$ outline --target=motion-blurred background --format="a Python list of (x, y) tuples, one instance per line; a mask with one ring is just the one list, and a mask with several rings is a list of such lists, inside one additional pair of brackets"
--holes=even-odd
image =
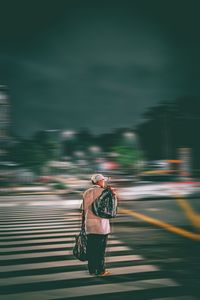
[[(14, 1), (0, 1), (0, 233), (1, 293), (2, 299), (64, 299), (68, 298), (89, 299), (106, 299), (167, 300), (199, 300), (199, 293), (200, 187), (200, 141), (199, 137), (200, 121), (200, 34), (199, 1), (121, 0), (60, 0), (54, 1), (22, 0)], [(106, 257), (112, 276), (102, 280), (88, 276), (86, 263), (78, 262), (72, 255), (73, 239), (80, 229), (81, 218), (79, 209), (82, 202), (82, 192), (91, 185), (90, 178), (93, 173), (101, 173), (112, 178), (110, 184), (116, 188), (119, 201), (118, 217), (112, 220), (112, 232)]]
[(130, 183), (149, 181), (198, 181), (200, 167), (198, 130), (200, 126), (200, 106), (198, 78), (199, 68), (199, 20), (197, 12), (198, 2), (194, 0), (190, 5), (187, 1), (162, 3), (158, 1), (104, 1), (100, 3), (93, 1), (60, 1), (56, 2), (20, 1), (14, 4), (9, 1), (1, 3), (0, 37), (1, 41), (0, 60), (0, 143), (1, 147), (0, 158), (0, 175), (1, 193), (9, 193), (8, 186), (13, 188), (23, 185), (51, 184), (58, 188), (67, 188), (68, 183), (67, 178), (87, 178), (92, 172), (102, 172), (112, 176), (112, 181)]

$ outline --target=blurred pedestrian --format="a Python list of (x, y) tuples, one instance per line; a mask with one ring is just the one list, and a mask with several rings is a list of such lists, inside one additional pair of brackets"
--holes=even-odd
[[(91, 205), (95, 199), (97, 199), (102, 193), (106, 187), (106, 183), (108, 179), (101, 174), (93, 174), (91, 179), (93, 186), (84, 192), (83, 197), (83, 213), (82, 224), (84, 224), (87, 235), (87, 246), (88, 268), (90, 275), (105, 276), (110, 275), (110, 272), (105, 269), (105, 252), (107, 243), (108, 235), (110, 232), (110, 223), (109, 219), (99, 217), (94, 214), (91, 209)], [(109, 187), (114, 195), (115, 195), (115, 191), (110, 187)]]

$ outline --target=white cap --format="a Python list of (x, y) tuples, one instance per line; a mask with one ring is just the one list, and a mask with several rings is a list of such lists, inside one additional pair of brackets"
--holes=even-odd
[(96, 183), (101, 180), (103, 180), (107, 181), (108, 179), (108, 177), (105, 177), (101, 174), (93, 174), (91, 177), (91, 181), (94, 183)]

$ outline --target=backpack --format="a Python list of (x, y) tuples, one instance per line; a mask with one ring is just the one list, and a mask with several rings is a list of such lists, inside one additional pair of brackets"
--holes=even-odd
[(115, 196), (109, 188), (106, 188), (98, 198), (94, 200), (94, 201), (91, 206), (92, 210), (92, 211), (95, 215), (100, 217), (102, 218), (106, 218), (108, 219), (116, 217), (117, 213), (117, 200)]

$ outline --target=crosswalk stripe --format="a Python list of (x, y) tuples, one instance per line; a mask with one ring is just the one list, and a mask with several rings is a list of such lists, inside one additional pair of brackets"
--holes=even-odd
[[(42, 215), (37, 214), (37, 216), (35, 215), (30, 215), (26, 214), (18, 216), (5, 216), (7, 215), (0, 216), (0, 221), (8, 222), (13, 221), (20, 221), (25, 219), (26, 220), (41, 220), (45, 219), (50, 220), (56, 218), (58, 219), (63, 218), (68, 219), (72, 219), (65, 216), (65, 214), (61, 213), (59, 214), (61, 215), (55, 214), (40, 214)], [(72, 218), (75, 220), (81, 219), (81, 216), (77, 216), (77, 218)]]
[(20, 214), (21, 213), (31, 213), (35, 212), (40, 213), (46, 213), (48, 212), (57, 213), (61, 212), (66, 214), (70, 216), (74, 216), (80, 214), (81, 210), (77, 210), (70, 214), (70, 211), (64, 207), (54, 206), (40, 206), (42, 205), (34, 206), (24, 206), (24, 209), (22, 209), (23, 205), (23, 204), (20, 206), (8, 208), (7, 207), (3, 208), (0, 208), (0, 214), (4, 214), (6, 212), (7, 214), (12, 213)]
[(54, 216), (59, 214), (60, 213), (64, 213), (66, 212), (59, 210), (61, 211), (55, 211), (54, 209), (48, 210), (44, 210), (44, 211), (40, 209), (38, 210), (32, 210), (30, 209), (26, 211), (18, 211), (14, 210), (13, 212), (9, 210), (10, 211), (0, 213), (0, 214), (3, 218), (6, 214), (8, 217), (17, 216), (21, 217), (24, 216), (40, 216), (44, 215), (48, 216), (46, 215)]
[(80, 212), (67, 212), (67, 215), (70, 216), (76, 216), (80, 214)]
[(23, 209), (18, 207), (17, 208), (15, 207), (7, 209), (7, 208), (2, 209), (1, 207), (0, 212), (0, 214), (5, 214), (5, 212), (10, 214), (11, 213), (21, 214), (37, 212), (38, 214), (51, 212), (54, 213), (60, 213), (58, 212), (64, 213), (67, 215), (71, 216), (75, 216), (79, 215), (81, 211), (75, 211), (71, 213), (68, 211), (66, 210), (65, 212), (63, 208), (56, 208), (56, 206), (52, 207), (44, 206), (46, 207), (36, 206), (30, 206), (32, 207), (27, 206)]
[(6, 208), (8, 207), (2, 208), (0, 210), (0, 215), (5, 213), (10, 214), (19, 214), (32, 213), (37, 211), (38, 214), (50, 212), (54, 213), (63, 211), (62, 210), (62, 208), (51, 207), (45, 206), (46, 207), (36, 206), (34, 207), (24, 206), (24, 210), (22, 207), (18, 206), (16, 207)]
[[(76, 260), (78, 259), (73, 259), (73, 260), (53, 261), (49, 262), (45, 262), (24, 264), (1, 266), (1, 273), (6, 272), (21, 271), (25, 270), (44, 269), (60, 267), (64, 267), (82, 265), (86, 265), (87, 263), (88, 262), (83, 262)], [(118, 255), (116, 256), (110, 256), (106, 257), (106, 261), (107, 263), (120, 262), (134, 262), (140, 260), (144, 260), (143, 256), (137, 255)]]
[(79, 198), (79, 200), (75, 199), (70, 199), (70, 201), (62, 200), (60, 199), (62, 198), (58, 198), (58, 200), (52, 199), (51, 201), (50, 199), (46, 200), (32, 200), (28, 202), (26, 201), (28, 200), (21, 200), (20, 203), (21, 204), (31, 207), (31, 206), (34, 207), (36, 206), (39, 207), (41, 206), (42, 207), (46, 205), (54, 207), (58, 207), (61, 206), (66, 208), (73, 209), (75, 206), (78, 210), (80, 207), (82, 202)]
[[(45, 236), (41, 239), (28, 239), (22, 240), (20, 241), (20, 245), (26, 245), (28, 246), (30, 244), (48, 244), (56, 242), (63, 242), (74, 241), (74, 235), (71, 237), (70, 238), (68, 234), (66, 234), (66, 237), (61, 238), (55, 237), (55, 235), (54, 234), (52, 238), (46, 238), (45, 240)], [(3, 241), (5, 242), (0, 242), (0, 246), (14, 246), (18, 248), (19, 244), (19, 241), (9, 241), (7, 242)], [(111, 235), (109, 236), (109, 240), (114, 239), (115, 237)], [(27, 236), (30, 237), (34, 237), (32, 236)], [(56, 235), (57, 237), (57, 234)]]
[(75, 219), (70, 219), (63, 217), (59, 219), (58, 217), (56, 218), (48, 218), (46, 219), (42, 218), (35, 220), (31, 220), (29, 219), (25, 220), (21, 219), (17, 221), (18, 220), (13, 221), (3, 220), (5, 221), (0, 220), (0, 226), (3, 225), (12, 225), (13, 227), (13, 224), (26, 224), (43, 223), (41, 224), (49, 223), (60, 222), (67, 222), (69, 223), (80, 222), (81, 219), (73, 218)]
[[(22, 221), (29, 222), (33, 221), (38, 222), (38, 221), (47, 220), (47, 221), (52, 220), (63, 220), (67, 219), (70, 220), (66, 217), (57, 215), (53, 216), (36, 216), (28, 217), (26, 214), (25, 216), (17, 217), (0, 217), (0, 223), (8, 222), (10, 223), (14, 222), (18, 222), (20, 223)], [(75, 220), (81, 219), (77, 217)]]
[[(17, 206), (19, 207), (13, 207), (8, 209), (6, 208), (2, 209), (1, 207), (0, 212), (0, 214), (5, 214), (3, 213), (12, 214), (20, 214), (31, 213), (29, 214), (36, 212), (39, 214), (44, 213), (56, 213), (63, 212), (67, 214), (70, 213), (66, 210), (65, 212), (63, 207), (61, 208), (56, 208), (56, 206), (52, 207), (53, 206), (48, 207), (48, 206), (43, 207), (41, 206), (24, 206), (24, 208), (23, 210), (21, 205), (21, 207)], [(77, 214), (81, 213), (77, 211)]]
[(16, 230), (16, 228), (21, 230), (22, 229), (32, 229), (40, 227), (43, 228), (50, 228), (57, 227), (57, 225), (63, 226), (67, 226), (67, 227), (71, 226), (71, 227), (75, 226), (80, 225), (80, 221), (72, 222), (72, 223), (65, 221), (61, 222), (51, 222), (41, 223), (31, 224), (33, 223), (25, 224), (20, 224), (0, 225), (1, 232), (2, 231), (7, 231)]
[(10, 209), (5, 208), (1, 208), (0, 210), (0, 214), (2, 214), (6, 212), (13, 213), (23, 213), (37, 211), (39, 213), (45, 212), (43, 213), (50, 212), (58, 212), (62, 211), (62, 209), (55, 206), (54, 208), (46, 206), (45, 207), (37, 206), (31, 207), (27, 206), (23, 206), (23, 204), (20, 206), (14, 207), (8, 208)]
[[(30, 233), (30, 231), (25, 233), (29, 233), (29, 234), (25, 235), (14, 235), (6, 236), (6, 235), (1, 238), (1, 240), (18, 240), (31, 239), (35, 240), (33, 238), (51, 237), (66, 236), (66, 237), (73, 236), (77, 235), (80, 230), (80, 229), (75, 231), (67, 232), (66, 233), (66, 229), (62, 229), (64, 230), (51, 230), (51, 233), (47, 233), (50, 231), (46, 231), (45, 233), (41, 233), (35, 232), (38, 234), (30, 234)], [(55, 233), (52, 233), (53, 232)]]
[(9, 207), (15, 207), (16, 205), (16, 203), (12, 202), (13, 203), (2, 202), (1, 200), (0, 204), (0, 208), (4, 207), (8, 208)]
[(56, 218), (58, 219), (63, 218), (69, 220), (76, 220), (81, 219), (82, 215), (81, 215), (74, 217), (66, 216), (66, 214), (61, 212), (60, 213), (50, 214), (36, 214), (36, 213), (31, 215), (27, 214), (13, 216), (11, 215), (5, 215), (0, 216), (0, 221), (10, 221), (8, 222), (16, 221), (20, 221), (25, 219), (26, 220), (35, 220), (42, 219), (40, 220), (47, 219), (52, 219)]
[(65, 220), (68, 222), (78, 221), (82, 220), (82, 216), (80, 216), (78, 217), (73, 218), (69, 217), (65, 217)]
[[(8, 282), (7, 278), (2, 278), (0, 282), (0, 286), (3, 286), (15, 284), (22, 284), (38, 282), (52, 281), (50, 282), (64, 280), (81, 279), (90, 278), (91, 276), (89, 273), (84, 270), (85, 271), (78, 271), (62, 272), (54, 274), (35, 275), (27, 276), (10, 277)], [(113, 268), (109, 268), (112, 274), (112, 276), (130, 274), (159, 271), (157, 270), (160, 270), (156, 267), (152, 265), (141, 265), (137, 266), (120, 267)]]
[(72, 237), (65, 237), (63, 238), (51, 238), (47, 239), (43, 238), (44, 239), (28, 240), (24, 240), (20, 241), (20, 243), (16, 241), (0, 242), (0, 246), (10, 246), (14, 247), (14, 246), (18, 248), (19, 245), (24, 245), (35, 244), (33, 245), (42, 244), (48, 244), (57, 242), (65, 242), (74, 240), (74, 238)]
[(81, 220), (81, 216), (78, 216), (74, 218), (68, 217), (63, 214), (58, 214), (54, 216), (46, 216), (46, 215), (31, 217), (27, 217), (25, 214), (25, 216), (9, 218), (5, 217), (5, 218), (0, 217), (0, 223), (9, 223), (7, 224), (17, 223), (36, 222), (41, 221), (41, 223), (44, 219), (44, 221), (55, 220), (60, 221), (64, 220), (69, 221), (76, 221)]
[(22, 231), (20, 230), (15, 232), (11, 231), (10, 233), (8, 232), (0, 232), (0, 237), (6, 235), (4, 236), (8, 236), (9, 233), (9, 235), (14, 237), (16, 235), (25, 234), (30, 233), (28, 234), (39, 233), (37, 234), (42, 233), (46, 233), (44, 232), (48, 233), (49, 231), (52, 232), (65, 232), (70, 231), (76, 233), (80, 231), (80, 225), (79, 227), (71, 228), (62, 228), (64, 227), (54, 229), (53, 227), (53, 229), (49, 228), (49, 230), (45, 229), (31, 230)]
[(116, 283), (100, 284), (96, 284), (88, 286), (75, 287), (59, 289), (55, 289), (39, 291), (19, 293), (16, 294), (4, 295), (4, 300), (19, 299), (26, 300), (24, 299), (35, 300), (41, 299), (41, 293), (43, 300), (50, 300), (58, 298), (68, 298), (84, 296), (103, 294), (110, 294), (122, 292), (129, 292), (152, 289), (171, 287), (176, 287), (179, 285), (172, 280), (167, 278), (161, 278), (159, 279), (150, 279), (134, 281), (129, 281), (125, 283)]
[[(44, 252), (32, 253), (8, 255), (0, 255), (0, 260), (4, 260), (2, 261), (9, 260), (24, 259), (29, 258), (42, 257), (61, 256), (73, 255), (72, 254), (72, 250), (67, 250), (65, 251), (59, 250), (57, 251), (52, 251)], [(117, 246), (115, 247), (107, 247), (107, 252), (113, 252), (128, 251), (132, 249), (126, 246)]]
[[(26, 226), (21, 228), (15, 229), (15, 227), (9, 228), (4, 228), (0, 230), (0, 232), (1, 234), (5, 232), (7, 233), (10, 232), (16, 232), (22, 230), (38, 229), (38, 226), (29, 226), (31, 227)], [(80, 224), (78, 224), (78, 223), (74, 225), (75, 224), (65, 224), (65, 223), (61, 225), (46, 225), (41, 226), (40, 225), (41, 229), (45, 229), (48, 228), (46, 229), (57, 228), (63, 228), (64, 226), (76, 228), (79, 225), (80, 227)]]
[[(39, 245), (18, 247), (2, 248), (0, 251), (0, 255), (3, 252), (8, 252), (25, 251), (29, 250), (28, 251), (32, 250), (32, 251), (36, 250), (45, 249), (50, 249), (54, 248), (59, 249), (64, 248), (62, 249), (72, 248), (74, 246), (74, 242), (72, 243), (70, 243), (66, 241), (64, 243), (56, 244)], [(108, 241), (108, 244), (116, 245), (119, 244), (124, 244), (121, 241), (117, 240), (110, 240), (112, 241)]]
[[(1, 277), (0, 286), (4, 288), (2, 293), (7, 293), (10, 286), (9, 294), (3, 295), (4, 300), (20, 299), (21, 300), (28, 300), (40, 299), (42, 294), (42, 299), (47, 300), (59, 298), (69, 298), (94, 295), (112, 294), (122, 292), (132, 292), (142, 290), (179, 287), (179, 284), (169, 278), (163, 278), (163, 274), (157, 266), (149, 264), (145, 261), (145, 258), (139, 255), (131, 255), (133, 249), (127, 246), (113, 234), (109, 236), (106, 259), (107, 266), (111, 272), (111, 280), (105, 281), (98, 277), (98, 281), (87, 272), (87, 262), (81, 262), (74, 258), (72, 250), (75, 242), (75, 236), (80, 232), (81, 220), (81, 216), (80, 212), (67, 212), (62, 209), (49, 208), (48, 210), (33, 206), (22, 209), (18, 207), (17, 213), (14, 207), (7, 217), (3, 210), (0, 213), (0, 247), (3, 246), (0, 251), (0, 259), (5, 265), (1, 267), (0, 272)], [(32, 291), (35, 283), (43, 283), (43, 288), (47, 288), (49, 282), (53, 282), (50, 290), (38, 290)], [(187, 300), (182, 297), (157, 299), (158, 300)], [(74, 284), (82, 279), (87, 283), (82, 286)], [(30, 285), (27, 292), (21, 293), (25, 284)], [(65, 281), (68, 288), (62, 285), (58, 289), (57, 284), (60, 284)], [(13, 295), (11, 288), (13, 284), (15, 286)], [(142, 274), (133, 277), (131, 274)], [(156, 278), (154, 279), (141, 280), (145, 278)], [(73, 284), (70, 284), (70, 280), (75, 280)], [(17, 272), (16, 275), (8, 272)]]

